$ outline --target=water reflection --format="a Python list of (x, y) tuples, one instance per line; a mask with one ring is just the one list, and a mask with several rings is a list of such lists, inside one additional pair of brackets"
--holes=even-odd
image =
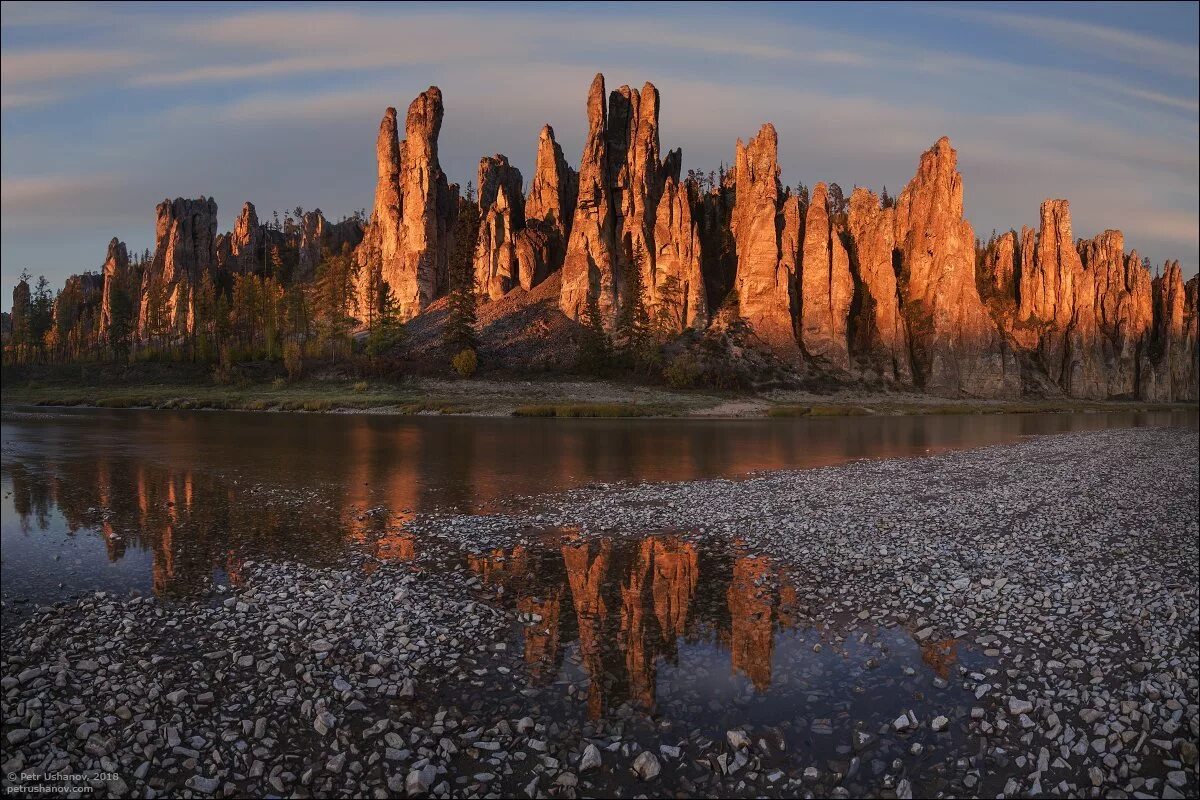
[(522, 627), (525, 658), (532, 679), (546, 684), (571, 675), (574, 661), (589, 685), (587, 700), (589, 716), (596, 717), (627, 701), (653, 712), (658, 699), (657, 674), (661, 665), (677, 666), (680, 647), (701, 644), (725, 653), (730, 677), (742, 676), (760, 693), (771, 687), (776, 636), (800, 628), (804, 619), (796, 607), (796, 589), (767, 557), (740, 554), (740, 548), (663, 533), (636, 538), (580, 539), (569, 531), (543, 533), (536, 548), (525, 546), (468, 556), (467, 563), (488, 587), (502, 589), (499, 601), (518, 611), (535, 615), (533, 623)]
[[(906, 455), (1013, 440), (1023, 435), (1141, 424), (1197, 425), (1195, 412), (959, 417), (905, 417), (775, 420), (574, 420), (367, 417), (200, 412), (6, 409), (3, 417), (2, 518), (4, 596), (45, 602), (99, 588), (136, 589), (173, 597), (205, 592), (217, 581), (235, 581), (248, 557), (331, 562), (347, 547), (368, 547), (378, 559), (415, 559), (423, 544), (404, 531), (403, 522), (417, 513), (442, 509), (492, 510), (510, 499), (600, 482), (685, 479), (741, 475), (760, 469), (815, 466), (857, 458)], [(637, 553), (615, 552), (612, 545), (563, 541), (555, 552), (563, 582), (525, 599), (532, 613), (573, 611), (582, 661), (593, 666), (613, 639), (629, 640), (627, 674), (634, 694), (647, 695), (656, 659), (669, 656), (670, 641), (694, 633), (701, 573), (715, 569), (709, 558), (726, 558), (720, 627), (736, 669), (756, 685), (768, 679), (770, 630), (789, 606), (786, 586), (770, 597), (760, 589), (772, 570), (764, 560), (730, 554), (705, 555), (688, 542), (656, 539), (638, 545)], [(506, 554), (507, 570), (519, 573), (549, 557), (544, 553)], [(549, 632), (530, 651), (561, 652), (568, 638)], [(641, 645), (657, 638), (667, 650)]]

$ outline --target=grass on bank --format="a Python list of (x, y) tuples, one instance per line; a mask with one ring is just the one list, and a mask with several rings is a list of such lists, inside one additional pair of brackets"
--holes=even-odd
[(776, 405), (768, 409), (767, 415), (774, 418), (803, 417), (865, 416), (875, 412), (861, 406), (847, 405)]
[(879, 402), (862, 405), (848, 404), (778, 404), (767, 409), (767, 416), (774, 418), (863, 416), (870, 415), (961, 415), (1105, 412), (1125, 410), (1152, 411), (1179, 409), (1180, 404), (1160, 403), (1141, 403), (1119, 404), (1083, 401), (1046, 400), (1042, 401), (963, 401), (948, 403), (899, 403)]
[(201, 385), (182, 386), (178, 384), (122, 386), (43, 386), (32, 384), (5, 388), (3, 402), (8, 403), (53, 406), (93, 406), (103, 408), (144, 408), (174, 410), (214, 409), (219, 410), (326, 412), (378, 409), (397, 414), (439, 413), (444, 414), (468, 413), (477, 409), (477, 405), (465, 400), (425, 396), (419, 389), (366, 383), (304, 381), (295, 383), (275, 382), (233, 386)]
[(616, 418), (666, 416), (674, 416), (676, 411), (668, 406), (619, 403), (596, 404), (590, 403), (578, 403), (576, 404), (542, 404), (518, 406), (511, 414), (516, 417), (599, 418)]

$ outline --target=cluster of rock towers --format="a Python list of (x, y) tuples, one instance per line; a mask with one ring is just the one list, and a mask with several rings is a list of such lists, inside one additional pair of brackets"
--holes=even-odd
[[(953, 396), (1004, 397), (1031, 391), (1091, 399), (1196, 400), (1198, 278), (1184, 283), (1177, 261), (1152, 278), (1136, 252), (1125, 253), (1122, 233), (1110, 229), (1091, 239), (1074, 239), (1067, 200), (1044, 201), (1039, 229), (1008, 232), (981, 248), (963, 212), (963, 184), (951, 142), (943, 137), (921, 156), (915, 175), (895, 201), (885, 205), (868, 189), (855, 187), (846, 211), (834, 207), (822, 182), (804, 199), (781, 185), (776, 130), (768, 122), (747, 142), (737, 141), (732, 170), (721, 185), (705, 188), (681, 176), (682, 153), (659, 148), (659, 91), (651, 84), (607, 92), (599, 74), (587, 94), (588, 129), (577, 171), (567, 162), (549, 124), (539, 134), (535, 172), (528, 184), (504, 154), (480, 159), (476, 200), (480, 218), (472, 264), (476, 289), (486, 299), (529, 290), (557, 272), (560, 278), (559, 310), (579, 322), (593, 306), (610, 327), (632, 287), (640, 287), (644, 304), (679, 332), (738, 322), (762, 346), (804, 371), (839, 380)], [(369, 287), (387, 283), (404, 320), (417, 316), (447, 292), (456, 216), (464, 200), (438, 164), (438, 139), (444, 112), (441, 90), (431, 86), (409, 105), (400, 141), (397, 111), (386, 109), (377, 141), (378, 178), (370, 221), (331, 223), (311, 211), (287, 234), (259, 223), (252, 203), (245, 204), (232, 232), (218, 235), (214, 200), (178, 199), (158, 205), (154, 258), (132, 291), (139, 305), (139, 334), (145, 336), (151, 297), (167, 304), (173, 327), (183, 333), (193, 322), (196, 286), (206, 272), (263, 270), (289, 253), (301, 280), (311, 279), (323, 251), (349, 248), (358, 267), (353, 313), (365, 317)], [(126, 247), (114, 238), (90, 297), (99, 304), (101, 336), (110, 313), (110, 287), (129, 281)]]

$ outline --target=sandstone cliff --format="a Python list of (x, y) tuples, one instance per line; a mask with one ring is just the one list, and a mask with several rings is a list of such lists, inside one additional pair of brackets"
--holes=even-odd
[(895, 212), (895, 244), (900, 256), (900, 293), (912, 351), (915, 383), (930, 393), (982, 397), (1010, 396), (1020, 392), (1020, 380), (1016, 361), (999, 334), (978, 293), (975, 278), (974, 234), (970, 225), (963, 217), (963, 183), (956, 168), (957, 154), (945, 137), (922, 155), (916, 175), (900, 195)]
[(802, 253), (800, 291), (800, 339), (805, 353), (821, 367), (832, 372), (849, 372), (850, 358), (847, 328), (849, 313), (854, 294), (854, 286), (841, 229), (831, 223), (827, 205), (827, 190), (824, 183), (816, 183), (805, 216)]
[[(1031, 394), (1096, 399), (1183, 400), (1197, 397), (1197, 279), (1186, 283), (1173, 261), (1156, 280), (1116, 229), (1076, 242), (1067, 200), (1048, 200), (1041, 206), (1039, 228), (1008, 231), (979, 246), (963, 213), (963, 184), (953, 147), (943, 138), (921, 157), (917, 172), (892, 208), (866, 189), (856, 187), (846, 214), (833, 210), (825, 184), (794, 197), (781, 184), (776, 130), (769, 122), (747, 143), (738, 140), (731, 172), (682, 175), (681, 151), (662, 152), (658, 123), (662, 97), (653, 84), (606, 93), (603, 75), (596, 75), (588, 93), (588, 132), (577, 173), (566, 161), (549, 124), (539, 134), (536, 168), (524, 197), (522, 175), (502, 154), (483, 158), (478, 169), (480, 226), (466, 240), (478, 288), (495, 301), (485, 315), (494, 322), (506, 314), (511, 322), (489, 328), (500, 350), (550, 330), (578, 331), (566, 318), (581, 322), (593, 300), (608, 328), (636, 283), (649, 316), (665, 332), (709, 328), (749, 374), (787, 381), (847, 381), (979, 398)], [(365, 322), (385, 283), (405, 320), (418, 314), (446, 292), (452, 233), (459, 202), (437, 159), (443, 112), (442, 93), (433, 86), (409, 105), (401, 142), (395, 108), (385, 112), (376, 141), (377, 179), (371, 221), (364, 229), (355, 218), (330, 224), (318, 209), (273, 226), (262, 224), (252, 203), (245, 203), (230, 232), (216, 236), (216, 203), (208, 198), (160, 203), (153, 259), (133, 270), (123, 244), (111, 241), (101, 276), (69, 279), (53, 309), (56, 328), (80, 348), (104, 341), (112, 321), (112, 292), (126, 284), (136, 307), (139, 340), (171, 341), (193, 332), (200, 286), (227, 293), (236, 274), (268, 274), (284, 285), (312, 283), (325, 252), (355, 251), (354, 314)], [(738, 319), (779, 358), (748, 356)], [(14, 324), (29, 318), (29, 288), (14, 294)]]
[(505, 156), (498, 154), (481, 159), (478, 172), (478, 206), (480, 214), (480, 226), (475, 250), (474, 267), (476, 290), (492, 299), (498, 299), (519, 283), (520, 273), (516, 243), (517, 233), (525, 227), (524, 202), (522, 195), (523, 180), (520, 171), (511, 165)]
[(296, 268), (292, 277), (296, 280), (306, 281), (314, 279), (319, 266), (327, 253), (335, 255), (345, 250), (354, 250), (362, 241), (364, 229), (358, 219), (350, 218), (334, 223), (327, 220), (319, 208), (304, 214), (299, 222), (299, 236), (297, 241), (287, 243), (296, 250), (295, 260)]
[(535, 171), (525, 203), (525, 229), (517, 232), (515, 244), (518, 266), (518, 284), (527, 291), (542, 281), (551, 272), (560, 268), (564, 260), (578, 193), (578, 174), (567, 164), (560, 147), (555, 140), (553, 129), (547, 123), (540, 132)]
[(437, 142), (444, 113), (441, 91), (432, 86), (411, 102), (406, 116), (404, 141), (399, 143), (395, 108), (387, 109), (377, 137), (377, 183), (371, 220), (356, 254), (359, 267), (354, 313), (363, 318), (368, 315), (369, 298), (378, 297), (378, 284), (387, 283), (403, 321), (418, 314), (446, 289), (448, 260), (451, 247), (450, 236), (457, 208), (457, 185), (450, 185), (438, 162)]
[(107, 338), (112, 321), (114, 293), (119, 288), (128, 291), (128, 287), (130, 264), (126, 245), (114, 237), (109, 243), (105, 260), (102, 269), (102, 296), (98, 334), (102, 340)]
[(1032, 263), (1021, 274), (1019, 317), (1023, 325), (1036, 327), (1038, 334), (1037, 356), (1045, 373), (1070, 396), (1100, 400), (1108, 395), (1095, 312), (1096, 293), (1092, 271), (1085, 271), (1073, 239), (1069, 207), (1066, 200), (1046, 200), (1041, 207), (1041, 225)]
[(1150, 335), (1153, 327), (1153, 306), (1151, 277), (1142, 265), (1136, 250), (1126, 256), (1122, 232), (1108, 229), (1091, 240), (1078, 242), (1083, 269), (1089, 273), (1094, 290), (1093, 304), (1103, 362), (1104, 391), (1096, 393), (1108, 398), (1134, 399), (1138, 396), (1141, 371), (1146, 370)]
[(1194, 276), (1185, 286), (1178, 261), (1167, 261), (1159, 277), (1154, 278), (1152, 286), (1154, 315), (1154, 329), (1150, 352), (1150, 363), (1143, 382), (1143, 399), (1158, 401), (1196, 400), (1198, 396), (1197, 341), (1197, 293), (1200, 283)]
[(612, 325), (622, 300), (631, 289), (630, 271), (639, 269), (642, 300), (652, 317), (677, 329), (704, 324), (708, 314), (700, 266), (700, 243), (692, 213), (692, 195), (679, 187), (680, 156), (677, 151), (660, 161), (658, 90), (647, 82), (640, 92), (624, 85), (612, 93), (605, 105), (603, 75), (597, 75), (588, 94), (589, 129), (578, 174), (578, 195), (563, 267), (560, 307), (569, 318), (583, 320), (589, 300), (594, 300), (607, 327)]
[(267, 263), (266, 249), (268, 233), (259, 222), (255, 206), (250, 202), (246, 202), (236, 220), (232, 231), (218, 235), (214, 244), (217, 267), (222, 271), (230, 273), (243, 274), (262, 271)]
[[(734, 289), (737, 293), (737, 312), (765, 344), (787, 356), (798, 354), (792, 310), (792, 296), (796, 279), (794, 254), (784, 255), (781, 239), (783, 206), (787, 198), (780, 185), (777, 158), (778, 139), (774, 126), (767, 122), (747, 145), (738, 139), (735, 152), (735, 173), (736, 197), (730, 227), (736, 250), (736, 273)], [(794, 233), (789, 239), (789, 247), (794, 247)]]
[(587, 103), (589, 125), (578, 172), (578, 195), (562, 272), (561, 309), (571, 319), (582, 320), (586, 314), (588, 303), (594, 301), (605, 318), (611, 321), (617, 307), (616, 285), (613, 276), (615, 237), (614, 217), (608, 181), (607, 110), (603, 75), (597, 73), (590, 87)]
[(213, 199), (211, 198), (165, 200), (156, 208), (157, 220), (153, 259), (143, 278), (140, 294), (138, 325), (138, 336), (144, 340), (153, 336), (173, 336), (192, 333), (195, 319), (195, 290), (204, 274), (213, 270), (216, 264), (215, 243), (217, 228), (217, 204)]
[(877, 197), (867, 189), (859, 187), (852, 192), (848, 222), (852, 245), (851, 266), (859, 285), (860, 304), (857, 318), (853, 322), (855, 332), (853, 348), (864, 369), (878, 376), (888, 384), (908, 387), (913, 383), (906, 326), (900, 309), (896, 275), (893, 266), (894, 234), (894, 208), (882, 208)]

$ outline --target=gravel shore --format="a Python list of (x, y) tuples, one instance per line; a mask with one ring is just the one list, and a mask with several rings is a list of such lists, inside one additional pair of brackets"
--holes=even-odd
[(815, 624), (867, 642), (873, 631), (903, 631), (917, 642), (954, 639), (980, 654), (938, 685), (963, 699), (934, 712), (827, 723), (838, 754), (825, 759), (801, 744), (821, 720), (771, 730), (739, 725), (716, 737), (634, 710), (586, 722), (570, 712), (584, 686), (530, 687), (511, 644), (513, 631), (538, 622), (487, 603), (472, 573), (377, 563), (363, 556), (335, 571), (284, 564), (248, 564), (237, 587), (201, 605), (99, 596), (40, 610), (4, 642), (3, 691), (5, 790), (51, 783), (93, 786), (96, 796), (655, 796), (1012, 796), (1195, 797), (1200, 716), (1198, 437), (1194, 430), (1139, 428), (1036, 438), (1009, 445), (921, 458), (862, 462), (801, 472), (773, 472), (745, 479), (591, 488), (513, 504), (509, 513), (485, 516), (424, 515), (409, 525), (420, 536), (473, 552), (533, 543), (539, 530), (570, 526), (582, 539), (660, 530), (732, 541), (775, 562), (810, 593), (805, 608)]

